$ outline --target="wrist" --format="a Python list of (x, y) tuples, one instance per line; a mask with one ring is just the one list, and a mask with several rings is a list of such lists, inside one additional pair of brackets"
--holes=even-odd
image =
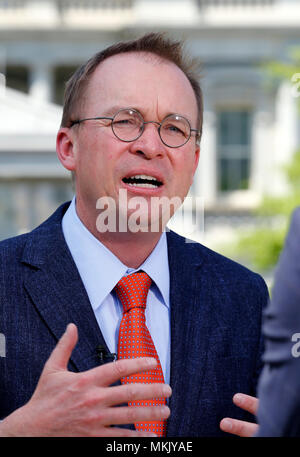
[(31, 436), (28, 422), (26, 418), (25, 406), (16, 410), (0, 422), (0, 437), (20, 437)]

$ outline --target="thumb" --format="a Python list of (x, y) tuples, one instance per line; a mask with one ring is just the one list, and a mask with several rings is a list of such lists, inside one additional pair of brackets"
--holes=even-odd
[(51, 354), (46, 364), (48, 370), (66, 370), (70, 357), (75, 346), (78, 340), (78, 332), (77, 328), (75, 324), (70, 323), (67, 327), (65, 332), (60, 339)]

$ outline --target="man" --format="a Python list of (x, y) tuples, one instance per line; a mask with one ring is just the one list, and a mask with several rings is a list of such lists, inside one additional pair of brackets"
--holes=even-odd
[(265, 312), (264, 332), (266, 340), (266, 349), (263, 356), (265, 364), (259, 382), (259, 394), (260, 402), (258, 410), (259, 428), (256, 436), (284, 437), (300, 436), (299, 403), (299, 372), (300, 365), (299, 356), (300, 322), (299, 301), (300, 297), (299, 278), (299, 258), (300, 250), (299, 243), (300, 221), (300, 208), (298, 207), (293, 214), (288, 234), (286, 239), (284, 248), (281, 254), (275, 276), (274, 287), (272, 291), (272, 298)]
[[(57, 136), (57, 154), (63, 166), (74, 174), (77, 199), (59, 208), (52, 217), (31, 233), (3, 242), (1, 246), (1, 330), (6, 336), (7, 356), (1, 360), (1, 415), (0, 434), (26, 436), (142, 436), (222, 436), (219, 423), (225, 415), (244, 421), (249, 415), (234, 406), (231, 399), (235, 392), (254, 395), (260, 367), (262, 344), (260, 328), (262, 308), (267, 301), (267, 289), (261, 277), (199, 244), (189, 243), (175, 233), (164, 231), (167, 209), (174, 212), (174, 205), (154, 207), (153, 201), (173, 202), (174, 197), (183, 201), (190, 188), (199, 161), (202, 120), (202, 95), (197, 79), (183, 58), (180, 43), (172, 42), (157, 34), (150, 34), (132, 42), (117, 44), (96, 55), (72, 77), (67, 86), (62, 124)], [(138, 310), (142, 309), (140, 293), (144, 298), (146, 312), (137, 315), (143, 336), (128, 328), (126, 320), (134, 308), (126, 308), (124, 297), (128, 291), (127, 300), (139, 301)], [(123, 340), (132, 331), (136, 337), (135, 343), (129, 336), (127, 350)], [(150, 357), (138, 358), (135, 346), (142, 347), (142, 354)], [(111, 362), (112, 353), (117, 353), (119, 360)], [(144, 293), (144, 283), (150, 288)], [(146, 324), (140, 324), (143, 315)]]

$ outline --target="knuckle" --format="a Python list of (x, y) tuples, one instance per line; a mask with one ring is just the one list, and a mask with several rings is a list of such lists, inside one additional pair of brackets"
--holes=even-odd
[(85, 394), (82, 400), (82, 406), (86, 407), (87, 408), (92, 408), (97, 402), (95, 395), (91, 392), (89, 392)]
[(104, 391), (100, 391), (102, 392), (98, 392), (94, 395), (93, 396), (95, 404), (96, 405), (98, 410), (101, 411), (103, 407), (104, 408), (107, 407), (109, 402), (108, 401), (107, 396)]
[(236, 433), (240, 435), (240, 436), (244, 436), (243, 435), (245, 431), (245, 427), (243, 423), (237, 423), (236, 426)]
[(157, 408), (156, 409), (157, 418), (159, 419), (162, 418), (166, 418), (169, 414), (169, 408), (166, 406), (161, 406)]
[(136, 421), (137, 417), (137, 409), (134, 407), (128, 407), (127, 416), (129, 423), (132, 423)]
[(69, 387), (68, 390), (74, 393), (83, 392), (86, 390), (90, 382), (88, 375), (85, 373), (81, 373), (83, 374), (79, 374)]
[(101, 406), (104, 405), (106, 397), (104, 389), (94, 389), (92, 390), (88, 390), (85, 394), (82, 399), (82, 406), (86, 407), (87, 408), (92, 408), (96, 407), (98, 411), (101, 411)]
[(154, 407), (153, 410), (153, 414), (155, 417), (155, 419), (159, 419), (162, 418), (163, 414), (162, 408), (160, 407)]
[(165, 386), (162, 384), (158, 384), (157, 387), (157, 396), (160, 397), (164, 398), (168, 396), (168, 394), (167, 394)]
[(104, 422), (105, 416), (104, 412), (101, 410), (90, 410), (84, 417), (82, 420), (84, 424), (84, 425), (89, 426), (96, 424), (100, 425), (101, 424)]
[(138, 391), (137, 386), (134, 384), (127, 384), (126, 387), (126, 397), (128, 401), (136, 399)]
[(247, 435), (247, 434), (244, 428), (242, 427), (239, 432), (239, 436), (242, 437), (246, 437)]
[(127, 373), (126, 365), (126, 361), (124, 360), (117, 360), (117, 361), (112, 363), (114, 369), (119, 377), (120, 378), (124, 377)]
[(246, 398), (245, 404), (245, 408), (246, 410), (250, 410), (250, 411), (254, 409), (254, 404), (251, 400), (247, 399)]

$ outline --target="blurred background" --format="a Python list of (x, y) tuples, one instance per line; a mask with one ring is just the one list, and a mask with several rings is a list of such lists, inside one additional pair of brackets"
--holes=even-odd
[[(202, 62), (202, 85), (204, 96), (204, 123), (200, 165), (191, 190), (190, 210), (205, 212), (192, 238), (260, 272), (270, 285), (292, 209), (300, 203), (300, 140), (299, 104), (300, 98), (300, 1), (294, 0), (0, 0), (0, 239), (23, 233), (33, 228), (51, 214), (60, 203), (72, 198), (73, 192), (70, 176), (59, 163), (55, 150), (55, 137), (61, 120), (64, 85), (76, 67), (89, 58), (92, 54), (117, 41), (131, 39), (149, 31), (166, 31), (170, 37), (185, 39), (188, 52)], [(199, 197), (204, 203), (203, 208), (195, 206), (194, 202)], [(171, 225), (176, 228), (177, 220)]]

